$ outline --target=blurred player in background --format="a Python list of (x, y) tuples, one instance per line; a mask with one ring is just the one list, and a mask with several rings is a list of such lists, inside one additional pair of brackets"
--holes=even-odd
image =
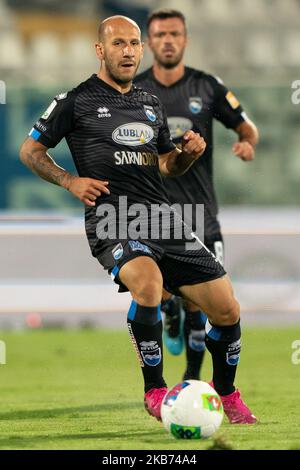
[[(182, 13), (175, 10), (160, 10), (151, 14), (148, 20), (148, 44), (154, 56), (153, 66), (135, 79), (135, 84), (158, 97), (166, 108), (169, 126), (173, 140), (179, 147), (184, 133), (191, 129), (204, 137), (207, 145), (204, 155), (182, 176), (163, 180), (171, 203), (190, 204), (204, 204), (204, 243), (223, 265), (223, 239), (219, 222), (217, 218), (218, 209), (213, 182), (213, 122), (215, 118), (226, 127), (235, 131), (239, 140), (233, 146), (232, 151), (237, 157), (246, 162), (254, 159), (255, 147), (258, 141), (258, 133), (256, 127), (247, 117), (236, 97), (224, 85), (220, 79), (202, 71), (184, 66), (184, 54), (187, 43), (186, 21)], [(183, 379), (199, 379), (205, 348), (205, 330), (206, 316), (199, 306), (189, 301), (183, 303), (184, 315), (182, 311), (182, 301), (178, 297), (170, 296), (165, 292), (162, 307), (165, 313), (164, 338), (166, 346), (173, 355), (181, 354), (185, 343), (187, 364)], [(192, 224), (195, 231), (196, 225), (194, 210)]]
[[(100, 25), (96, 53), (101, 62), (100, 71), (69, 92), (59, 94), (34, 126), (20, 151), (21, 160), (34, 172), (47, 181), (61, 186), (69, 191), (86, 205), (85, 226), (92, 253), (120, 287), (120, 292), (129, 290), (133, 298), (127, 317), (128, 329), (138, 357), (144, 380), (144, 403), (148, 412), (159, 420), (162, 401), (167, 391), (163, 376), (162, 327), (160, 305), (163, 286), (170, 292), (190, 299), (201, 306), (208, 316), (207, 343), (213, 358), (213, 380), (216, 389), (221, 396), (225, 412), (232, 423), (253, 424), (256, 420), (235, 389), (234, 381), (240, 350), (239, 306), (234, 296), (230, 282), (222, 266), (199, 241), (197, 250), (186, 250), (187, 236), (176, 240), (174, 233), (177, 226), (183, 227), (183, 220), (171, 210), (161, 176), (174, 176), (184, 174), (205, 151), (205, 140), (191, 129), (183, 135), (181, 151), (172, 142), (163, 108), (158, 98), (131, 85), (141, 60), (143, 49), (140, 30), (136, 23), (126, 17), (116, 16), (104, 20)], [(130, 224), (120, 204), (125, 195), (129, 206), (138, 203), (148, 210), (151, 236), (134, 239), (130, 236)], [(77, 168), (79, 176), (72, 175), (57, 165), (47, 152), (48, 148), (54, 147), (65, 137)], [(164, 238), (162, 222), (158, 218), (158, 237), (152, 237), (153, 220), (152, 211), (162, 204), (169, 215), (168, 238)], [(113, 227), (110, 236), (106, 231)]]

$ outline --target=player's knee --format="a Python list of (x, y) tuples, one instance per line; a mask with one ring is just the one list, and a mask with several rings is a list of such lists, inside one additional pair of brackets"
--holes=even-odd
[(235, 324), (239, 321), (240, 317), (240, 306), (237, 300), (233, 297), (230, 303), (229, 304), (224, 316), (228, 324)]
[(227, 301), (220, 310), (219, 313), (218, 324), (228, 325), (232, 325), (237, 323), (239, 321), (240, 315), (240, 306), (236, 299), (233, 297)]
[(159, 305), (161, 303), (161, 299), (163, 283), (162, 276), (158, 275), (150, 278), (147, 276), (142, 277), (139, 280), (132, 293), (133, 297), (140, 305), (151, 306)]

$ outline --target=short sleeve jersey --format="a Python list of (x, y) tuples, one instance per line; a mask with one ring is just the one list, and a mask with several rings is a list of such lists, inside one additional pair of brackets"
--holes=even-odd
[(139, 75), (135, 80), (135, 84), (144, 90), (154, 94), (160, 99), (166, 110), (168, 118), (168, 123), (173, 141), (177, 144), (181, 143), (183, 134), (190, 129), (201, 134), (207, 145), (205, 153), (195, 162), (189, 171), (182, 176), (173, 178), (164, 178), (164, 183), (171, 203), (192, 204), (205, 204), (205, 237), (207, 241), (220, 231), (217, 215), (218, 210), (213, 181), (213, 119), (219, 120), (226, 128), (234, 129), (245, 120), (245, 115), (241, 106), (233, 93), (226, 88), (220, 79), (201, 71), (186, 66), (184, 76), (171, 86), (165, 86), (155, 79), (152, 68)]
[(54, 147), (65, 137), (79, 175), (109, 182), (110, 195), (103, 194), (96, 200), (96, 207), (86, 207), (86, 229), (92, 252), (97, 243), (96, 231), (97, 219), (96, 214), (97, 206), (103, 203), (110, 203), (118, 207), (119, 196), (127, 196), (128, 203), (142, 203), (146, 205), (157, 204), (169, 204), (169, 202), (159, 169), (159, 155), (172, 151), (175, 147), (170, 135), (165, 112), (158, 98), (133, 86), (128, 93), (122, 94), (94, 74), (90, 78), (68, 93), (62, 93), (56, 96), (48, 108), (35, 124), (29, 135), (49, 148)]

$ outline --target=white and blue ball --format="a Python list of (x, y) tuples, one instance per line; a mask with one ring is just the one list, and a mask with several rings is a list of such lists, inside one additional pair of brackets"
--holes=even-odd
[(169, 391), (164, 398), (161, 409), (162, 420), (165, 428), (169, 432), (176, 438), (181, 439), (199, 439), (208, 438), (214, 434), (221, 425), (223, 417), (223, 407), (221, 399), (215, 390), (206, 382), (194, 380), (188, 380), (178, 384)]

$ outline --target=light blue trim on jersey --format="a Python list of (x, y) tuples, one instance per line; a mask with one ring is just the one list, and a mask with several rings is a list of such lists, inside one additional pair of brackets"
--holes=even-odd
[(34, 128), (32, 128), (29, 134), (29, 136), (33, 138), (34, 140), (38, 140), (39, 136), (40, 138), (41, 133), (42, 132), (40, 132)]
[(113, 280), (119, 272), (119, 270), (118, 266), (116, 266), (112, 269), (111, 274), (113, 276)]
[(137, 309), (137, 305), (138, 305), (133, 299), (132, 301), (129, 309), (127, 318), (131, 321), (134, 321)]

